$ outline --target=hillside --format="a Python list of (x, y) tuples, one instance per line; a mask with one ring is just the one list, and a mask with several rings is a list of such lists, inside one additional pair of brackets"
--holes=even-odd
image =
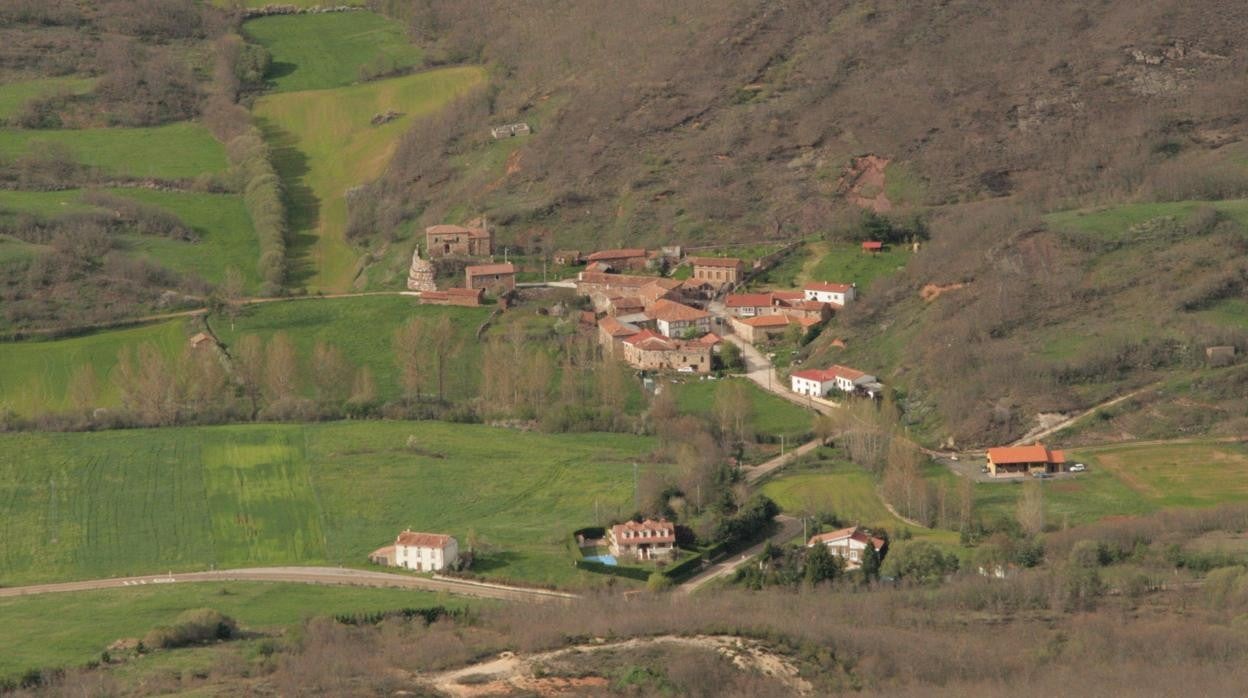
[[(492, 66), (494, 92), (466, 102), (451, 116), (411, 130), (382, 179), (352, 199), (350, 234), (375, 248), (403, 240), (422, 225), (487, 213), (513, 251), (807, 237), (841, 241), (868, 235), (860, 209), (882, 213), (897, 242), (932, 236), (905, 272), (873, 282), (863, 304), (809, 350), (815, 361), (845, 360), (878, 372), (899, 389), (910, 421), (929, 442), (981, 443), (1023, 436), (1041, 412), (1072, 411), (1178, 371), (1200, 376), (1205, 345), (1248, 343), (1243, 313), (1245, 232), (1238, 198), (1248, 194), (1248, 149), (1241, 144), (1245, 95), (1235, 87), (1248, 59), (1234, 41), (1245, 20), (1234, 3), (1056, 3), (984, 7), (982, 3), (772, 3), (715, 1), (566, 9), (557, 3), (530, 2), (514, 17), (498, 16), (487, 3), (377, 3), (413, 26), (431, 62), (473, 60)], [(494, 143), (487, 127), (518, 120), (530, 122), (535, 134)], [(951, 290), (960, 289), (931, 304), (918, 300), (925, 286)], [(832, 259), (823, 271), (858, 275), (855, 265)], [(833, 336), (850, 340), (848, 353), (828, 346)], [(1185, 420), (1166, 418), (1168, 433), (1181, 433)]]

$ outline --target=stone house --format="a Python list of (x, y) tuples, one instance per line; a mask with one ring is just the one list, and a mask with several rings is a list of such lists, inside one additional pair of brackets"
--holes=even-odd
[(654, 520), (648, 519), (641, 522), (628, 521), (611, 527), (606, 533), (611, 554), (618, 558), (634, 560), (647, 560), (670, 559), (676, 555), (676, 544), (675, 525), (665, 519)]
[(755, 344), (776, 337), (784, 335), (794, 325), (801, 327), (804, 332), (820, 324), (821, 320), (816, 318), (796, 317), (786, 314), (780, 313), (741, 318), (736, 317), (730, 318), (730, 325), (734, 332), (751, 344)]
[(711, 316), (708, 312), (667, 299), (659, 299), (647, 306), (645, 313), (655, 321), (658, 331), (664, 336), (681, 338), (691, 335), (700, 336), (710, 331)]
[(426, 251), (430, 258), (453, 256), (486, 257), (493, 254), (493, 240), (492, 233), (485, 221), (481, 220), (479, 226), (435, 225), (426, 228)]
[(711, 360), (713, 345), (704, 343), (697, 340), (687, 341), (668, 338), (647, 329), (629, 335), (618, 341), (624, 360), (631, 366), (640, 370), (655, 371), (671, 370), (682, 372), (705, 374), (711, 372)]
[(576, 285), (577, 294), (590, 297), (599, 312), (605, 312), (614, 299), (625, 298), (634, 298), (639, 300), (643, 307), (662, 299), (673, 299), (678, 297), (677, 289), (681, 286), (681, 282), (667, 278), (604, 273), (591, 271), (583, 271), (578, 274)]
[(589, 263), (604, 263), (617, 270), (629, 269), (634, 270), (646, 269), (648, 258), (647, 250), (640, 248), (625, 248), (623, 249), (613, 249), (597, 251), (589, 255), (585, 260)]
[(497, 295), (515, 289), (515, 266), (509, 263), (499, 264), (472, 265), (465, 268), (466, 288), (471, 289), (486, 289)]
[(620, 354), (619, 345), (624, 339), (642, 332), (641, 328), (633, 324), (624, 322), (612, 316), (606, 316), (597, 321), (599, 343), (606, 354), (615, 355)]
[(688, 261), (693, 267), (692, 278), (709, 283), (718, 288), (737, 284), (741, 282), (745, 266), (741, 259), (731, 258), (699, 257), (690, 257)]

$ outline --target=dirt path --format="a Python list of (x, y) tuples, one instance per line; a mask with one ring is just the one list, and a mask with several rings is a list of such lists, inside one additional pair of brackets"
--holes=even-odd
[(815, 450), (820, 444), (819, 439), (813, 439), (791, 450), (784, 454), (780, 455), (751, 468), (745, 475), (746, 482), (752, 485), (779, 469), (783, 468), (796, 459)]
[(823, 240), (816, 241), (807, 243), (807, 257), (804, 261), (796, 277), (796, 285), (799, 287), (812, 280), (813, 272), (820, 262), (831, 250), (830, 245)]
[(1011, 444), (1018, 445), (1033, 443), (1065, 429), (1082, 419), (1093, 414), (1098, 411), (1120, 403), (1155, 388), (1158, 384), (1154, 383), (1103, 402), (1038, 431), (1033, 430)]
[(639, 650), (657, 646), (680, 646), (714, 651), (732, 662), (738, 669), (771, 677), (796, 694), (809, 694), (813, 687), (799, 675), (798, 668), (787, 658), (771, 651), (755, 640), (733, 636), (719, 635), (678, 636), (665, 635), (612, 642), (602, 640), (524, 656), (505, 651), (496, 658), (458, 669), (416, 678), (442, 693), (463, 698), (491, 695), (565, 695), (593, 688), (604, 689), (607, 681), (600, 677), (563, 678), (559, 677), (537, 677), (535, 667), (547, 668), (565, 661), (574, 669), (576, 665), (592, 664), (592, 655), (597, 653)]
[(261, 567), (90, 580), (4, 588), (0, 588), (0, 598), (52, 593), (74, 592), (180, 583), (238, 581), (292, 582), (308, 584), (403, 588), (509, 601), (535, 602), (564, 601), (581, 597), (570, 593), (477, 582), (437, 576), (433, 578), (347, 568), (315, 567)]

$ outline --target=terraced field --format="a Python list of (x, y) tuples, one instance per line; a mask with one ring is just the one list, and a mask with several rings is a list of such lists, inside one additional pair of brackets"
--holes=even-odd
[(96, 82), (93, 78), (76, 77), (64, 77), (46, 78), (6, 83), (0, 91), (0, 123), (17, 114), (28, 101), (60, 93), (79, 94), (89, 92)]
[(542, 435), (470, 425), (429, 422), (343, 422), (306, 425), (259, 425), (119, 431), (90, 434), (27, 433), (0, 435), (0, 578), (3, 585), (159, 571), (274, 564), (364, 564), (366, 556), (405, 527), (451, 533), (466, 544), (472, 531), (489, 547), (476, 569), (488, 576), (576, 586), (603, 581), (573, 569), (565, 546), (569, 531), (593, 521), (596, 506), (606, 517), (631, 513), (634, 462), (652, 450), (651, 439), (614, 434)]
[(58, 144), (64, 146), (79, 161), (109, 174), (172, 179), (185, 179), (208, 173), (224, 173), (228, 167), (224, 147), (199, 123), (180, 122), (162, 126), (146, 128), (94, 128), (74, 130), (50, 130), (30, 131), (19, 129), (0, 129), (0, 157), (17, 157), (42, 144)]

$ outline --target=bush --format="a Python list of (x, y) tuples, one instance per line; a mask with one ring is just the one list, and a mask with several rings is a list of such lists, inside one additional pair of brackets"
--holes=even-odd
[(213, 609), (195, 609), (184, 612), (177, 617), (173, 625), (155, 627), (144, 636), (142, 644), (148, 648), (169, 649), (233, 638), (237, 632), (237, 623), (231, 618)]
[(882, 571), (884, 575), (921, 584), (930, 584), (939, 582), (946, 575), (958, 570), (958, 558), (952, 554), (944, 555), (931, 543), (924, 541), (905, 541), (898, 543), (885, 560)]
[(258, 270), (264, 282), (265, 293), (273, 295), (280, 291), (285, 278), (287, 221), (282, 197), (283, 191), (281, 181), (271, 163), (271, 153), (258, 129), (253, 127), (227, 142), (227, 151), (244, 192), (244, 200), (253, 221), (261, 247)]
[(660, 593), (670, 590), (674, 585), (673, 580), (662, 572), (656, 571), (649, 575), (647, 579), (647, 590), (653, 593)]

